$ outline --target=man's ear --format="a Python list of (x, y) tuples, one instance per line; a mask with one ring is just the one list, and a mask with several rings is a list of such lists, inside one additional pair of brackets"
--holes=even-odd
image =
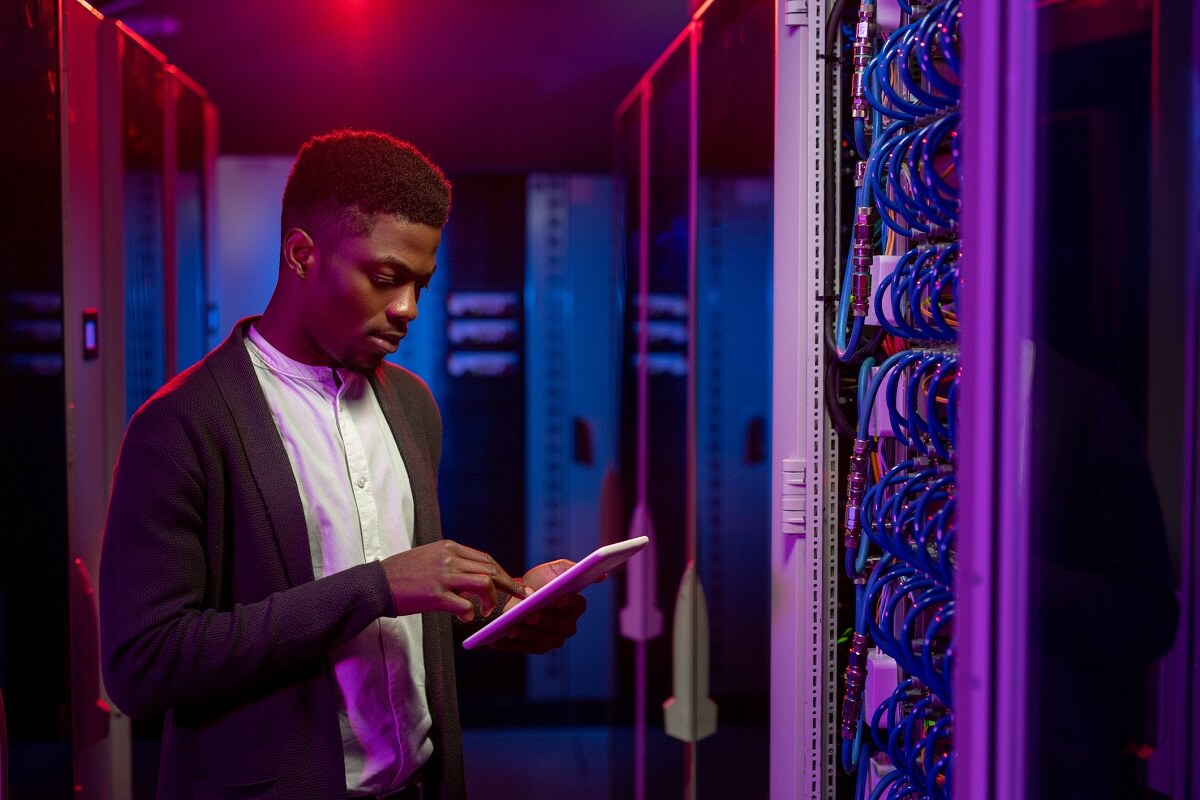
[(312, 268), (316, 258), (316, 244), (308, 232), (301, 228), (291, 228), (285, 233), (282, 243), (282, 258), (284, 266), (302, 279), (306, 278)]

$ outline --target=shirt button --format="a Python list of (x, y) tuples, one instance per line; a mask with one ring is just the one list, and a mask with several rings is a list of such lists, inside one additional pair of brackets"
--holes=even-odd
[(366, 477), (359, 477), (356, 482), (357, 485), (360, 489), (364, 487), (366, 483)]

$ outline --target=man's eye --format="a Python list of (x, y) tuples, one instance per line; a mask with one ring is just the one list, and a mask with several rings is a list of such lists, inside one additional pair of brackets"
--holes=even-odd
[(381, 287), (388, 287), (395, 284), (395, 280), (387, 276), (379, 275), (371, 275), (369, 278), (373, 285)]

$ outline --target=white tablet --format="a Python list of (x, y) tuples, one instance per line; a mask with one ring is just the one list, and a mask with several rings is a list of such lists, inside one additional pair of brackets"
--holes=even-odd
[(551, 604), (559, 597), (568, 594), (577, 593), (600, 578), (605, 573), (618, 567), (648, 544), (648, 537), (641, 536), (600, 547), (524, 599), (514, 607), (467, 638), (463, 643), (464, 648), (473, 649), (493, 642), (501, 638), (508, 629), (532, 613)]

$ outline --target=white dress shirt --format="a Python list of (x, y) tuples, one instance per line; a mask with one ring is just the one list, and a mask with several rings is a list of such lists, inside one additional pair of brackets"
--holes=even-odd
[[(252, 325), (245, 343), (290, 461), (302, 501), (315, 578), (411, 549), (414, 526), (414, 501), (406, 468), (376, 397), (366, 377), (356, 372), (301, 364), (278, 352)], [(354, 638), (333, 650), (329, 656), (335, 673), (349, 795), (380, 794), (399, 787), (432, 755), (431, 717), (426, 698), (420, 614), (375, 620)]]

